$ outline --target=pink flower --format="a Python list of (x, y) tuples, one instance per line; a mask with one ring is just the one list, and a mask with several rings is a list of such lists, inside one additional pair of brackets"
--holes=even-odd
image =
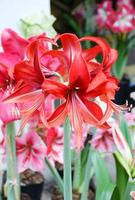
[(96, 133), (92, 139), (90, 143), (91, 143), (92, 147), (101, 152), (113, 152), (114, 150), (114, 145), (115, 147), (114, 140), (112, 134), (112, 129), (105, 130), (99, 129), (97, 129)]
[(25, 170), (29, 168), (30, 169), (34, 171), (42, 171), (44, 167), (45, 151), (45, 145), (40, 137), (40, 136), (36, 135), (38, 134), (32, 130), (26, 133), (25, 133), (20, 137), (16, 138), (16, 144), (17, 160), (18, 170), (19, 172), (23, 172)]
[(116, 9), (113, 9), (112, 6), (112, 1), (107, 0), (102, 3), (98, 5), (97, 13), (96, 18), (97, 23), (100, 29), (101, 28), (105, 28), (114, 32), (122, 32), (126, 33), (134, 30), (135, 28), (135, 10), (130, 0), (119, 0), (116, 5)]
[(46, 155), (52, 164), (52, 165), (56, 165), (55, 164), (56, 161), (62, 164), (63, 162), (63, 144), (64, 140), (63, 136), (64, 136), (63, 128), (61, 127), (56, 127), (54, 128), (55, 127), (51, 128), (47, 131), (47, 134), (45, 138), (44, 139), (47, 147), (46, 151)]
[(102, 1), (104, 2), (98, 5), (98, 6), (96, 18), (96, 21), (100, 29), (101, 28), (108, 28), (109, 25), (110, 27), (110, 18), (111, 20), (110, 16), (111, 16), (113, 12), (112, 5), (111, 1), (105, 0), (107, 1)]
[(134, 11), (127, 6), (124, 5), (122, 6), (118, 9), (119, 10), (115, 12), (115, 21), (112, 23), (112, 27), (111, 27), (114, 32), (129, 32), (133, 30), (134, 30), (135, 26), (134, 28), (133, 22), (135, 11)]
[(5, 29), (2, 31), (1, 38), (1, 42), (3, 50), (4, 51), (0, 52), (0, 110), (1, 110), (0, 114), (0, 118), (5, 124), (20, 118), (20, 114), (19, 107), (18, 105), (14, 103), (10, 104), (8, 103), (6, 104), (2, 102), (5, 98), (12, 94), (14, 90), (14, 86), (16, 85), (16, 81), (13, 76), (13, 73), (15, 64), (25, 57), (25, 53), (26, 47), (27, 46), (29, 42), (21, 37), (17, 35), (17, 33), (10, 29)]

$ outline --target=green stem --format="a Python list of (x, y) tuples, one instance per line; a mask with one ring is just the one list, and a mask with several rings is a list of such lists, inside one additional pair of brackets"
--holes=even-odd
[(92, 177), (94, 173), (94, 170), (92, 166), (91, 157), (91, 152), (89, 148), (89, 153), (88, 157), (85, 171), (85, 175), (83, 184), (82, 191), (81, 200), (87, 200), (88, 198), (88, 193), (90, 180)]
[(3, 176), (3, 172), (4, 171), (0, 170), (0, 200), (2, 200), (2, 184)]
[(13, 123), (11, 123), (7, 125), (6, 134), (6, 150), (7, 168), (7, 194), (8, 200), (20, 200), (20, 189), (19, 176), (17, 172), (16, 161), (16, 153), (15, 136), (15, 128)]
[(70, 124), (69, 119), (66, 119), (66, 120), (64, 124), (64, 200), (72, 200), (72, 184), (71, 169), (71, 157), (70, 142)]
[(73, 185), (73, 189), (78, 190), (80, 185), (80, 178), (81, 166), (81, 162), (80, 153), (78, 153), (77, 152), (76, 157), (74, 164), (74, 174)]
[(56, 183), (57, 183), (62, 194), (64, 194), (64, 191), (63, 182), (61, 178), (56, 169), (56, 168), (53, 167), (47, 158), (45, 160), (48, 167), (55, 179)]

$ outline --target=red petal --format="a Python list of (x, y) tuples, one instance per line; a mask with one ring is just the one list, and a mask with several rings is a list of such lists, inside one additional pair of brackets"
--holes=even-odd
[[(28, 87), (26, 86), (23, 87), (23, 86), (17, 90), (12, 94), (8, 97), (3, 100), (5, 103), (12, 103), (17, 102), (15, 103), (19, 102), (22, 103), (32, 101), (32, 99), (34, 99), (38, 97), (38, 95), (42, 93), (42, 90), (32, 91), (30, 91), (29, 85)], [(24, 92), (28, 91), (27, 92), (27, 93)]]
[(14, 74), (15, 78), (17, 81), (22, 80), (26, 83), (34, 86), (37, 85), (41, 84), (43, 80), (35, 70), (33, 66), (32, 66), (28, 63), (24, 61), (25, 62), (22, 62), (16, 65), (15, 67)]
[(87, 41), (85, 40), (91, 41), (96, 43), (101, 47), (103, 56), (103, 61), (102, 62), (103, 64), (106, 60), (107, 59), (108, 61), (108, 55), (110, 51), (110, 49), (111, 49), (109, 45), (106, 41), (106, 40), (103, 39), (103, 38), (91, 36), (86, 36), (82, 38), (81, 37), (80, 41)]
[(59, 38), (61, 40), (64, 53), (67, 58), (69, 62), (69, 64), (70, 66), (73, 60), (75, 55), (81, 52), (81, 46), (77, 36), (73, 34), (67, 33), (60, 35)]
[(110, 69), (117, 59), (118, 58), (118, 54), (117, 50), (113, 49), (110, 49), (110, 52), (107, 63), (106, 62), (105, 69), (106, 71), (110, 71)]
[(100, 46), (96, 45), (97, 46), (88, 49), (84, 49), (83, 52), (83, 54), (82, 54), (85, 60), (86, 59), (88, 61), (92, 59), (96, 58), (97, 55), (102, 52), (102, 50)]
[(84, 60), (82, 56), (80, 54), (76, 54), (78, 55), (75, 55), (73, 62), (71, 65), (69, 73), (69, 84), (71, 88), (78, 87), (80, 89), (85, 89), (87, 88), (90, 81), (90, 78), (88, 70), (87, 65)]
[(68, 90), (69, 90), (68, 86), (65, 85), (59, 82), (53, 81), (55, 80), (45, 79), (42, 85), (42, 89), (47, 93), (52, 94), (60, 98), (65, 98), (67, 95)]
[(65, 119), (68, 114), (68, 108), (69, 104), (68, 106), (68, 101), (64, 103), (59, 106), (57, 107), (59, 108), (56, 108), (52, 115), (47, 119), (49, 120), (47, 120), (49, 125), (52, 126), (57, 126), (62, 124), (63, 123)]
[(110, 126), (109, 125), (105, 123), (106, 124), (102, 124), (104, 123), (103, 121), (101, 125), (100, 121), (101, 121), (103, 117), (103, 113), (101, 108), (95, 103), (87, 100), (88, 99), (80, 98), (78, 96), (78, 100), (80, 104), (81, 108), (80, 112), (82, 113), (84, 121), (98, 127), (110, 128)]
[(70, 116), (72, 125), (74, 129), (76, 137), (75, 135), (76, 140), (77, 148), (79, 151), (80, 149), (83, 145), (82, 135), (83, 133), (83, 120), (82, 115), (79, 110), (78, 108), (77, 99), (76, 101), (76, 96), (74, 95), (72, 95), (71, 100), (71, 105)]
[(31, 42), (27, 48), (27, 55), (30, 60), (30, 61), (39, 77), (40, 77), (41, 81), (43, 78), (43, 76), (41, 72), (39, 61), (39, 40), (34, 40), (36, 41)]
[(105, 82), (107, 81), (107, 79), (104, 73), (100, 70), (92, 80), (89, 85), (88, 90), (87, 88), (87, 92), (89, 92), (95, 89)]

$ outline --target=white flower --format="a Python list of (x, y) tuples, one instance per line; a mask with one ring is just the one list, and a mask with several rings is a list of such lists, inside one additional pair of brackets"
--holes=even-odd
[(55, 20), (55, 17), (52, 15), (47, 15), (43, 12), (45, 11), (41, 11), (40, 13), (34, 13), (31, 15), (25, 17), (20, 20), (20, 28), (23, 33), (26, 36), (24, 37), (34, 36), (40, 34), (44, 32), (50, 37), (54, 37), (56, 34), (56, 32), (54, 28), (53, 29), (53, 24)]

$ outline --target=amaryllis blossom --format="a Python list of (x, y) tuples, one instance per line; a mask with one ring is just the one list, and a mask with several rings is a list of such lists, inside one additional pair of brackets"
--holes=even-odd
[(22, 135), (21, 137), (17, 137), (16, 140), (16, 147), (17, 159), (17, 163), (18, 171), (21, 172), (22, 172), (29, 168), (30, 169), (34, 171), (42, 171), (44, 167), (45, 151), (45, 145), (40, 137), (37, 133), (32, 130), (30, 130)]
[[(43, 36), (36, 39), (29, 44), (27, 50), (25, 60), (15, 65), (14, 76), (17, 82), (21, 82), (20, 87), (16, 87), (14, 93), (6, 99), (5, 103), (9, 102), (12, 103), (20, 103), (24, 107), (21, 111), (23, 122), (22, 128), (32, 116), (32, 115), (39, 111), (39, 116), (44, 126), (49, 127), (61, 125), (68, 116), (76, 136), (76, 145), (79, 150), (82, 146), (83, 130), (86, 123), (103, 128), (109, 128), (107, 121), (113, 110), (117, 111), (118, 107), (111, 101), (115, 99), (115, 93), (118, 88), (118, 80), (111, 76), (110, 70), (117, 57), (117, 50), (111, 49), (107, 42), (101, 38), (89, 36), (79, 39), (76, 35), (67, 33), (58, 36), (54, 40)], [(57, 106), (48, 117), (45, 111), (46, 104), (46, 100), (50, 95), (54, 97), (55, 103)], [(87, 41), (95, 43), (94, 47), (88, 49), (84, 49), (80, 46), (82, 41)], [(103, 114), (102, 108), (94, 101), (97, 96), (106, 104), (106, 109)], [(51, 50), (46, 47), (46, 43), (50, 42), (55, 45), (57, 49), (55, 50)], [(102, 60), (100, 63), (97, 59), (99, 54), (102, 55)], [(61, 41), (61, 45), (58, 49), (57, 41)]]
[(63, 153), (64, 137), (64, 132), (62, 127), (54, 127), (50, 128), (50, 129), (45, 132), (47, 132), (44, 138), (44, 141), (46, 145), (46, 156), (52, 164), (53, 165), (55, 165), (55, 162), (61, 163), (62, 165), (63, 161)]
[[(54, 125), (62, 123), (67, 116), (69, 116), (76, 135), (76, 144), (79, 149), (82, 145), (82, 134), (84, 126), (84, 122), (90, 123), (91, 125), (96, 126), (107, 128), (109, 127), (106, 122), (112, 111), (113, 105), (110, 100), (114, 98), (115, 90), (118, 89), (117, 82), (110, 74), (109, 72), (113, 62), (117, 59), (117, 55), (116, 51), (110, 49), (109, 45), (105, 41), (100, 38), (92, 37), (85, 37), (80, 39), (81, 42), (86, 40), (95, 42), (99, 45), (91, 49), (86, 50), (82, 50), (79, 40), (75, 35), (69, 34), (62, 34), (60, 38), (63, 48), (63, 53), (65, 56), (67, 64), (69, 67), (68, 78), (65, 83), (65, 84), (51, 80), (45, 79), (42, 86), (45, 92), (63, 97), (63, 99), (66, 99), (55, 111), (50, 117), (48, 121), (50, 125)], [(104, 115), (100, 106), (96, 104), (92, 99), (98, 96), (101, 96), (102, 100), (106, 102), (108, 105)], [(102, 63), (93, 62), (92, 60), (97, 56), (99, 52), (103, 54), (103, 59)]]
[(97, 23), (100, 29), (101, 28), (105, 28), (114, 32), (118, 32), (125, 33), (132, 31), (135, 29), (135, 22), (134, 24), (135, 16), (135, 10), (130, 0), (124, 0), (126, 1), (120, 0), (118, 1), (116, 5), (116, 9), (113, 8), (112, 3), (111, 1), (107, 0), (102, 3), (98, 5), (97, 13), (96, 18)]
[(134, 30), (135, 26), (134, 28), (134, 23), (133, 23), (135, 15), (135, 10), (132, 10), (127, 7), (127, 6), (122, 6), (117, 12), (115, 16), (115, 20), (112, 24), (111, 29), (115, 32), (129, 32), (133, 30)]
[(100, 4), (98, 5), (96, 17), (96, 21), (99, 27), (102, 28), (108, 28), (110, 26), (111, 20), (110, 22), (110, 17), (113, 12), (111, 1), (107, 0), (105, 1), (104, 1)]
[(4, 29), (2, 32), (1, 36), (1, 40), (2, 50), (0, 53), (0, 111), (1, 109), (0, 115), (0, 119), (5, 123), (7, 123), (20, 118), (20, 114), (19, 110), (18, 105), (14, 103), (5, 105), (2, 101), (3, 101), (3, 99), (7, 97), (13, 93), (16, 82), (13, 76), (13, 72), (15, 64), (25, 57), (25, 51), (27, 44), (28, 46), (28, 41), (19, 36), (18, 35), (17, 33), (10, 29)]
[(133, 9), (132, 2), (132, 0), (118, 0), (117, 3), (117, 4), (119, 7), (125, 5), (123, 6), (127, 6), (129, 8)]
[[(42, 84), (45, 78), (57, 78), (58, 74), (57, 71), (61, 70), (62, 66), (62, 64), (55, 55), (48, 54), (46, 53), (52, 51), (50, 50), (49, 49), (48, 42), (53, 43), (54, 43), (54, 41), (42, 35), (31, 41), (27, 48), (25, 60), (20, 62), (15, 66), (14, 73), (15, 80), (19, 83), (18, 84), (15, 89), (15, 92), (9, 97), (13, 99), (14, 100), (9, 100), (13, 102), (22, 103), (21, 116), (22, 114), (22, 122), (21, 129), (23, 128), (25, 124), (29, 121), (32, 116), (33, 115), (38, 112), (39, 113), (39, 117), (43, 124), (47, 127), (46, 114), (45, 110), (46, 110), (45, 106), (46, 108), (47, 101), (46, 103), (47, 96), (42, 89)], [(51, 97), (50, 102), (50, 104), (52, 99)]]
[(112, 129), (105, 130), (99, 129), (97, 129), (95, 134), (92, 139), (91, 142), (90, 141), (92, 147), (100, 152), (113, 152), (115, 148), (115, 145), (112, 133)]

